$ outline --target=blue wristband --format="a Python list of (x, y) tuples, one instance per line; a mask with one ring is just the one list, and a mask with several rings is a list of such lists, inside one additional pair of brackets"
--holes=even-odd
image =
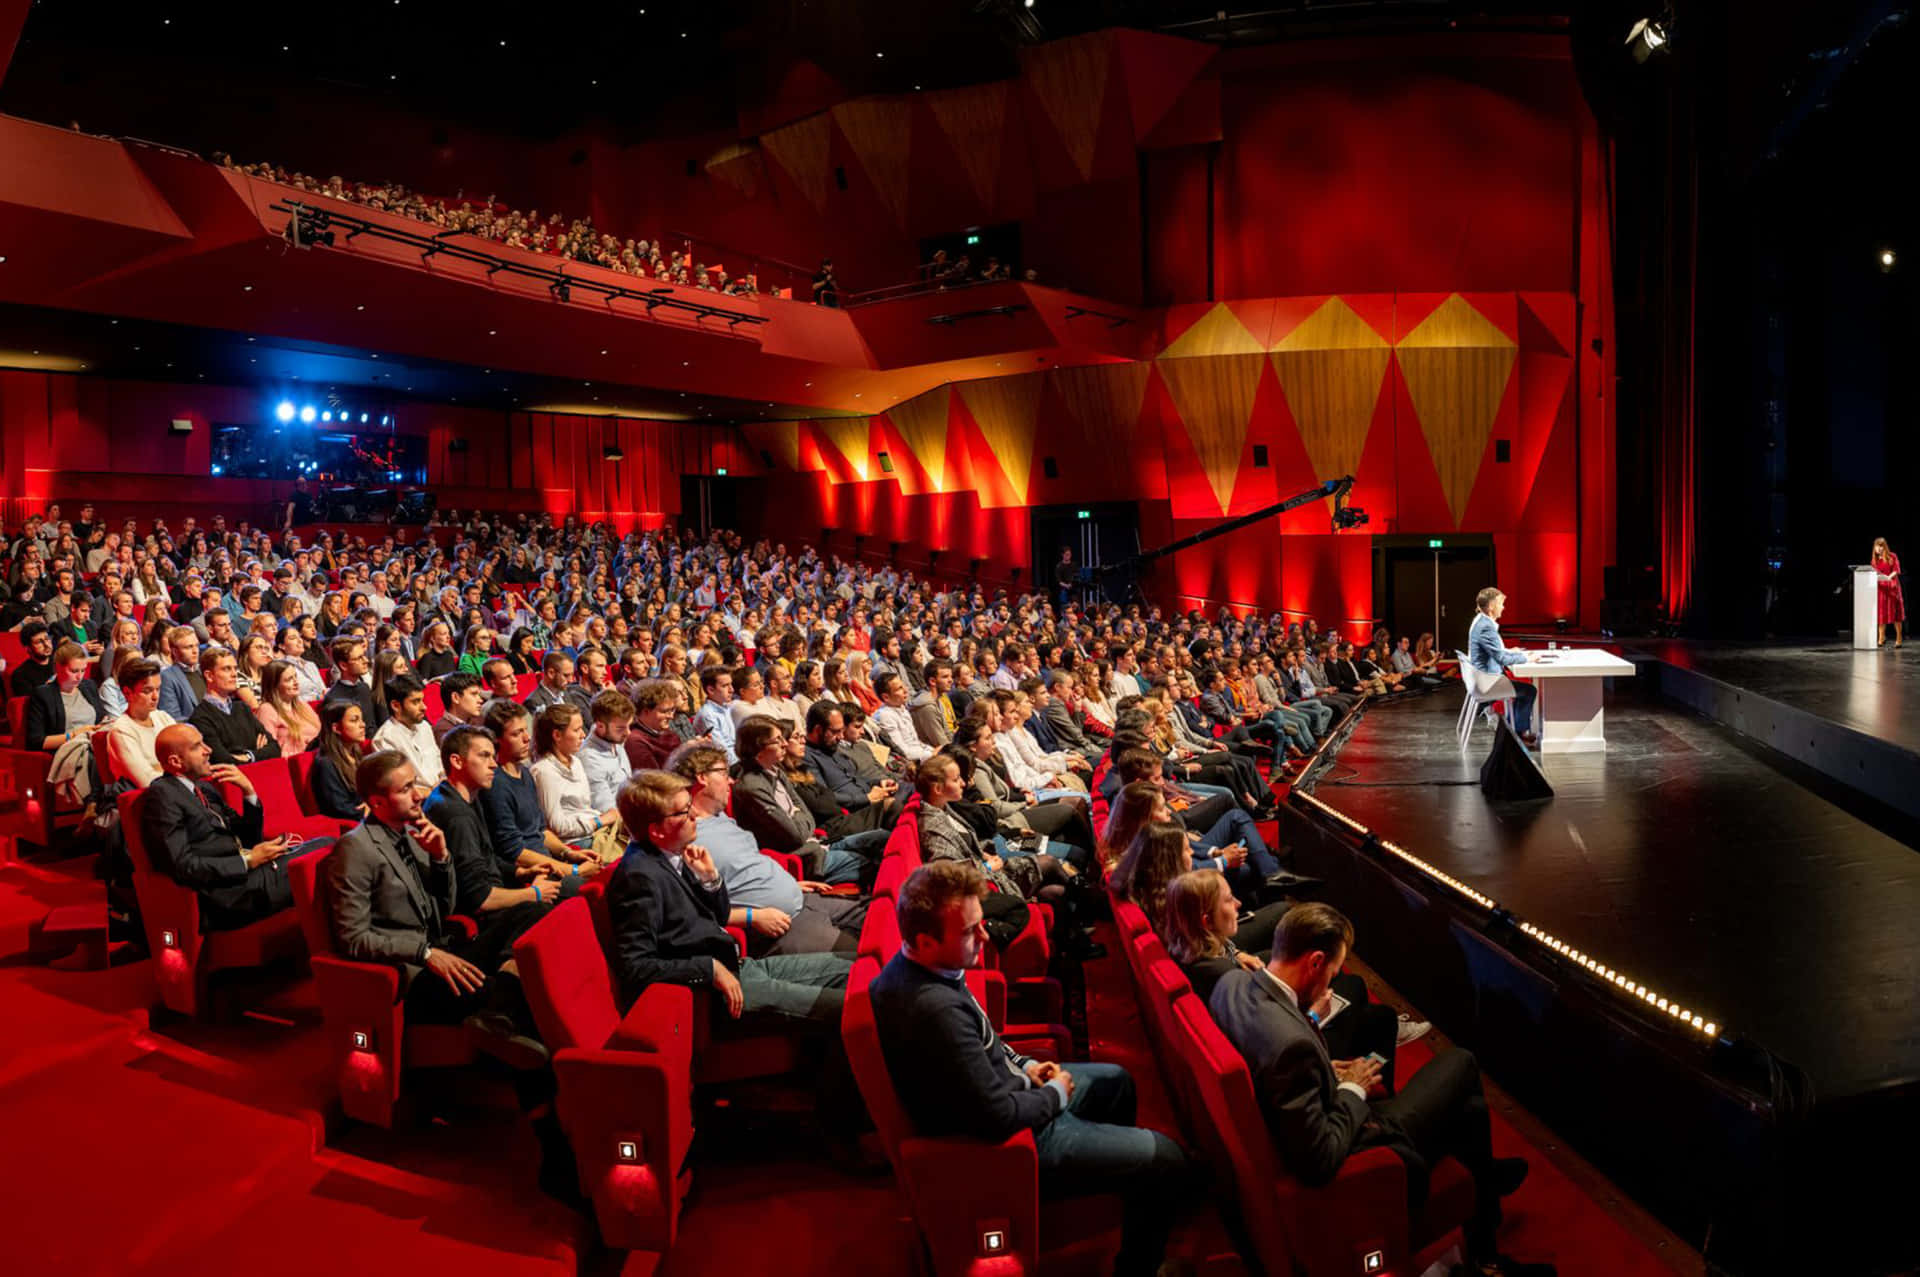
[(532, 888), (536, 903), (542, 902), (542, 895), (540, 886), (537, 882), (532, 884)]
[(751, 926), (754, 912), (753, 907), (747, 905), (746, 910), (746, 925)]
[(579, 864), (577, 862), (572, 866), (570, 876), (577, 877), (579, 874)]

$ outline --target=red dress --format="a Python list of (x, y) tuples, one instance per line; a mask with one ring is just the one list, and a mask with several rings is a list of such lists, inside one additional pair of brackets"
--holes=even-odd
[(1882, 577), (1878, 583), (1878, 601), (1877, 624), (1905, 623), (1904, 597), (1899, 577), (1900, 567), (1898, 557), (1890, 553), (1886, 559), (1875, 558), (1871, 564)]

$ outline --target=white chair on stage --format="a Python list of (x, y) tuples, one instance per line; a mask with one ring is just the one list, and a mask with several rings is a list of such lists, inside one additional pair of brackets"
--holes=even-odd
[(1490, 675), (1471, 668), (1466, 653), (1456, 651), (1465, 697), (1457, 724), (1458, 745), (1461, 752), (1466, 751), (1478, 711), (1493, 703), (1501, 703), (1503, 715), (1511, 712), (1511, 703), (1515, 695), (1513, 684), (1503, 675)]

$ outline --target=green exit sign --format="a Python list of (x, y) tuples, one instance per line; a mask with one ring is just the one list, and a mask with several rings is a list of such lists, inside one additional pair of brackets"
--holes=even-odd
[(1077, 518), (1081, 520), (1087, 520), (1091, 518), (1092, 514), (1091, 510), (1082, 509), (1077, 511)]
[(971, 234), (966, 237), (965, 241), (967, 245), (976, 245), (980, 243), (981, 237), (976, 234)]
[(726, 476), (729, 470), (725, 467), (716, 467), (715, 475), (722, 477)]
[(1429, 548), (1443, 548), (1443, 540), (1439, 538), (1430, 538), (1427, 543)]

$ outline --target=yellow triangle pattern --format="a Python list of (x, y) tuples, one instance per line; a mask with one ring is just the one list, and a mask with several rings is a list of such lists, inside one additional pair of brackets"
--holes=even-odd
[(775, 467), (797, 472), (799, 468), (799, 425), (795, 422), (744, 423), (743, 431), (748, 442), (756, 451), (766, 451), (773, 459)]
[(710, 176), (722, 182), (745, 198), (752, 199), (758, 194), (759, 182), (758, 172), (759, 168), (757, 147), (744, 143), (737, 143), (725, 147), (706, 160), (704, 168)]
[(1035, 373), (958, 383), (957, 390), (980, 429), (983, 437), (1010, 484), (1018, 502), (1026, 503), (1032, 466), (1040, 394), (1045, 374)]
[(1265, 355), (1256, 353), (1195, 360), (1163, 359), (1157, 364), (1223, 515), (1229, 510)]
[(861, 98), (833, 107), (833, 116), (860, 160), (874, 186), (898, 223), (904, 223), (907, 210), (911, 115), (908, 103), (891, 99)]
[(1400, 348), (1484, 347), (1513, 349), (1516, 343), (1457, 293), (1452, 295), (1399, 342)]
[(868, 480), (870, 471), (869, 450), (870, 425), (867, 417), (815, 419), (813, 424), (820, 437), (828, 443), (841, 455), (857, 478), (863, 481)]
[(762, 148), (777, 160), (800, 188), (816, 212), (824, 212), (831, 178), (830, 164), (831, 119), (826, 113), (822, 113), (769, 132), (761, 137)]
[(1311, 350), (1386, 349), (1389, 343), (1363, 319), (1340, 297), (1329, 297), (1305, 320), (1273, 347), (1278, 351)]
[(1383, 345), (1377, 349), (1308, 349), (1275, 351), (1270, 357), (1317, 479), (1323, 480), (1356, 473), (1392, 352)]
[(1166, 358), (1251, 354), (1263, 353), (1264, 347), (1224, 302), (1216, 305), (1161, 352), (1160, 357)]
[(1111, 439), (1134, 427), (1139, 420), (1151, 364), (1142, 361), (1057, 368), (1049, 374), (1053, 386), (1068, 410), (1086, 431)]
[(1026, 76), (1071, 157), (1083, 181), (1091, 178), (1111, 58), (1111, 32), (1096, 32), (1083, 36), (1046, 43), (1027, 49)]
[(1011, 81), (1002, 80), (981, 85), (939, 92), (929, 96), (928, 102), (936, 119), (949, 138), (974, 191), (983, 204), (992, 207), (997, 191), (997, 181), (1001, 165), (1007, 100)]
[(928, 476), (928, 483), (934, 492), (947, 491), (947, 448), (950, 388), (944, 385), (895, 405), (886, 414)]
[(1408, 391), (1456, 525), (1462, 520), (1518, 352), (1514, 341), (1458, 294), (1454, 294), (1401, 340), (1397, 353)]

